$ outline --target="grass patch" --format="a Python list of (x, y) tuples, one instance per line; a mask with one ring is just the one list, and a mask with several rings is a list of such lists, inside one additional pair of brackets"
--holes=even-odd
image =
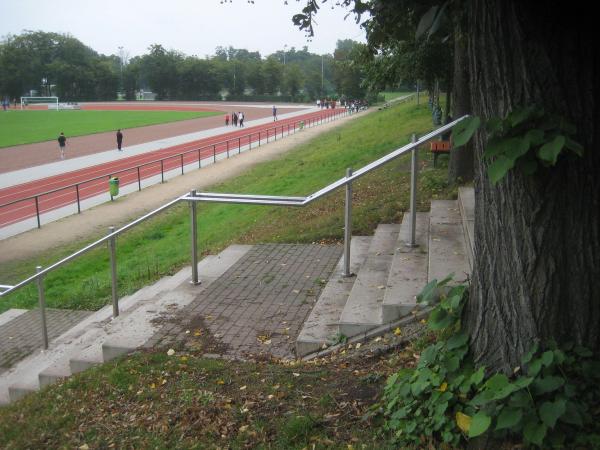
[(412, 93), (412, 91), (405, 91), (407, 92), (401, 91), (392, 91), (388, 92), (384, 92), (380, 93), (384, 96), (386, 102), (396, 98), (408, 95)]
[[(276, 195), (306, 195), (343, 176), (347, 167), (358, 168), (408, 142), (412, 132), (422, 133), (430, 129), (430, 112), (424, 104), (418, 107), (413, 103), (406, 103), (356, 119), (333, 131), (322, 135), (275, 160), (260, 165), (232, 180), (213, 187), (214, 191)], [(334, 242), (343, 239), (343, 191), (339, 191), (308, 207), (299, 209), (260, 206), (203, 204), (198, 207), (199, 246), (203, 255), (217, 252), (232, 243), (287, 242), (291, 243)], [(189, 264), (189, 211), (186, 205), (181, 205), (119, 237), (117, 242), (119, 295), (124, 296)], [(354, 184), (353, 225), (354, 235), (371, 234), (378, 223), (399, 222), (409, 205), (409, 157), (404, 157), (359, 180)], [(53, 272), (45, 278), (46, 300), (49, 307), (96, 310), (110, 302), (109, 252), (104, 248), (100, 248)], [(419, 178), (418, 206), (420, 210), (428, 210), (430, 198), (451, 198), (457, 194), (446, 183), (446, 172), (443, 161), (435, 171), (429, 158), (422, 157), (423, 170)], [(7, 284), (13, 284), (31, 275), (36, 265), (47, 266), (82, 247), (82, 241), (60, 249), (47, 252), (34, 260), (4, 264), (0, 269), (0, 280)], [(37, 303), (37, 288), (33, 284), (6, 297), (0, 305), (0, 311), (12, 308), (33, 308)], [(159, 229), (162, 236), (157, 239)]]
[(71, 111), (42, 111), (12, 110), (3, 114), (0, 123), (0, 148), (57, 139), (60, 132), (64, 132), (67, 138), (71, 137), (116, 130), (177, 121), (206, 117), (221, 114), (220, 112), (194, 111), (87, 111), (83, 110)]

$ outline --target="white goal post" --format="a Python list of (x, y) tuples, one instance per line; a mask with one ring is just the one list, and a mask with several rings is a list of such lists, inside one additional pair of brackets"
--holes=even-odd
[(29, 96), (24, 96), (20, 98), (21, 100), (21, 109), (25, 109), (25, 107), (29, 105), (40, 104), (48, 105), (48, 109), (52, 109), (59, 110), (59, 101), (58, 97), (54, 96), (49, 97)]

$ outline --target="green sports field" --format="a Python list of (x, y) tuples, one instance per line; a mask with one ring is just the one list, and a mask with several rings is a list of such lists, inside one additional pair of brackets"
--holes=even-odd
[(0, 111), (0, 148), (23, 144), (39, 142), (56, 139), (61, 130), (69, 137), (71, 137), (115, 130), (119, 128), (124, 129), (157, 124), (211, 116), (221, 114), (217, 112), (195, 111), (87, 111), (83, 110), (73, 111), (30, 111), (12, 110), (6, 112)]

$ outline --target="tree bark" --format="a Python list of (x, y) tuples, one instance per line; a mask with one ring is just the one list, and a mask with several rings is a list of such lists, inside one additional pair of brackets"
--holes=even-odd
[[(453, 118), (458, 118), (471, 113), (471, 103), (469, 87), (468, 61), (467, 46), (467, 37), (464, 32), (460, 23), (456, 23), (454, 27), (454, 63), (453, 86)], [(474, 144), (470, 142), (458, 149), (452, 149), (450, 155), (448, 171), (448, 180), (452, 184), (472, 181), (474, 176)]]
[[(520, 365), (522, 355), (537, 341), (575, 342), (597, 351), (600, 347), (600, 160), (599, 142), (600, 106), (597, 85), (600, 75), (599, 55), (592, 35), (595, 31), (585, 4), (571, 5), (549, 2), (538, 8), (536, 2), (489, 0), (471, 0), (469, 4), (469, 65), (472, 111), (484, 120), (494, 116), (503, 117), (516, 107), (536, 103), (569, 119), (578, 129), (577, 139), (585, 148), (584, 158), (561, 154), (557, 166), (540, 170), (534, 176), (526, 176), (514, 168), (494, 188), (487, 177), (488, 162), (481, 157), (486, 144), (486, 133), (480, 130), (475, 138), (475, 252), (471, 299), (466, 310), (464, 319), (470, 334), (472, 349), (476, 360), (491, 369), (507, 372)], [(568, 10), (577, 12), (577, 16), (569, 17)]]

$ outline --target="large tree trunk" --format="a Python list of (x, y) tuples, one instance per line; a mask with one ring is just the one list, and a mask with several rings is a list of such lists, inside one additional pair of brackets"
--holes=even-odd
[[(471, 103), (469, 85), (467, 43), (467, 37), (464, 31), (464, 26), (458, 17), (454, 26), (454, 61), (453, 84), (453, 105), (452, 114), (455, 119), (471, 113)], [(473, 143), (470, 142), (459, 149), (451, 149), (448, 171), (448, 179), (451, 184), (472, 181), (474, 176), (474, 166)], [(460, 11), (455, 11), (454, 15), (461, 16)]]
[[(486, 175), (487, 163), (481, 156), (486, 143), (485, 132), (476, 135), (475, 224), (475, 259), (471, 299), (464, 318), (469, 330), (475, 359), (494, 370), (509, 371), (520, 364), (521, 357), (536, 340), (580, 343), (595, 350), (600, 350), (600, 154), (599, 148), (600, 104), (596, 87), (600, 76), (598, 51), (593, 42), (594, 27), (589, 25), (591, 14), (586, 4), (545, 3), (539, 8), (536, 2), (489, 0), (471, 0), (469, 6), (469, 66), (473, 113), (485, 119), (495, 116), (503, 117), (515, 107), (536, 103), (571, 120), (578, 128), (577, 140), (585, 146), (585, 157), (561, 156), (555, 167), (541, 170), (535, 176), (527, 176), (514, 169), (494, 188)], [(568, 10), (576, 12), (578, 17), (568, 17)]]

